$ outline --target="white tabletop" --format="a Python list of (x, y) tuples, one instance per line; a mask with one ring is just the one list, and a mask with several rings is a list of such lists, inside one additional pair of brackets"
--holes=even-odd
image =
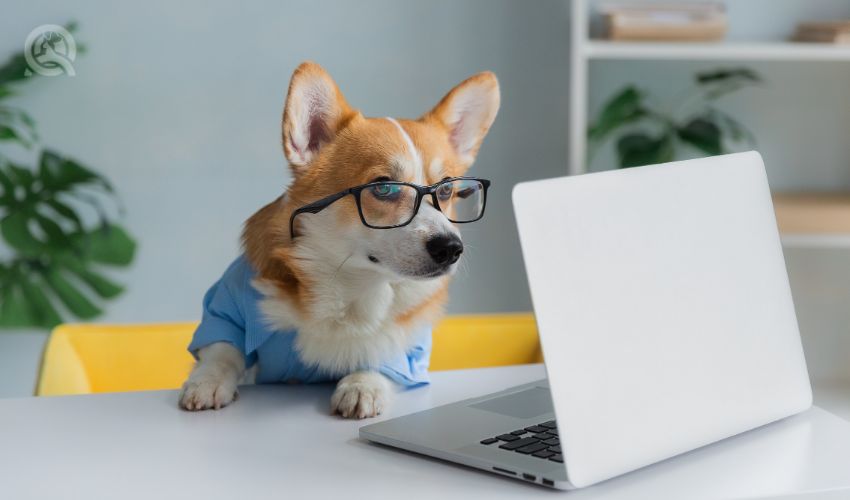
[[(175, 391), (0, 400), (0, 498), (127, 499), (197, 498), (425, 498), (552, 498), (552, 490), (359, 441), (358, 428), (366, 421), (347, 421), (327, 414), (332, 386), (280, 386), (243, 387), (237, 404), (219, 411), (194, 413), (177, 410)], [(572, 499), (757, 497), (767, 495), (793, 495), (788, 498), (830, 499), (850, 497), (850, 481), (850, 423), (815, 407), (807, 413), (587, 489), (562, 494)], [(543, 378), (542, 366), (531, 366), (433, 373), (431, 386), (399, 394), (384, 419)]]

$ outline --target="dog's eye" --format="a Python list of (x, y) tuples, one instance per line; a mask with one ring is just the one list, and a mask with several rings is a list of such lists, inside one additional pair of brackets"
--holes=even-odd
[(371, 191), (373, 195), (377, 198), (384, 199), (392, 199), (397, 198), (401, 191), (402, 187), (401, 185), (393, 184), (379, 184), (371, 187)]
[(441, 185), (437, 189), (437, 195), (440, 200), (445, 201), (451, 198), (452, 194), (454, 190), (453, 184), (449, 182)]

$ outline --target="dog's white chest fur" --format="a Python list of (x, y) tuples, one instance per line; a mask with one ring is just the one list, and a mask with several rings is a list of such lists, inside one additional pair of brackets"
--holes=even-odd
[(260, 302), (260, 309), (268, 325), (275, 330), (297, 330), (295, 346), (305, 364), (314, 364), (334, 374), (346, 374), (356, 370), (379, 366), (383, 362), (407, 351), (410, 347), (413, 331), (422, 325), (400, 325), (394, 320), (401, 314), (428, 299), (442, 285), (440, 280), (391, 282), (359, 279), (355, 276), (337, 280), (330, 286), (317, 285), (309, 306), (309, 318), (302, 318), (291, 304), (280, 296), (275, 287), (256, 279), (252, 285), (265, 296)]

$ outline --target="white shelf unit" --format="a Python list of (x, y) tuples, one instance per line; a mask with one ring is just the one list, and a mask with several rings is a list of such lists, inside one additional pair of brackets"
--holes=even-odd
[(588, 121), (588, 67), (593, 60), (678, 60), (685, 61), (702, 60), (735, 61), (850, 61), (850, 47), (827, 44), (798, 43), (781, 41), (773, 42), (727, 42), (705, 43), (684, 42), (678, 43), (620, 42), (591, 39), (589, 35), (590, 13), (590, 0), (572, 0), (571, 25), (571, 66), (569, 160), (568, 173), (572, 175), (586, 173), (586, 154), (587, 150), (586, 129)]
[(581, 47), (585, 60), (601, 59), (689, 60), (762, 61), (850, 61), (850, 47), (827, 44), (783, 42), (713, 43), (636, 43), (597, 41), (589, 41)]
[[(569, 154), (568, 175), (584, 174), (587, 170), (587, 144), (589, 65), (594, 61), (618, 61), (640, 60), (669, 61), (843, 61), (850, 62), (850, 46), (780, 41), (772, 42), (743, 42), (723, 41), (711, 43), (697, 42), (664, 43), (656, 42), (622, 42), (591, 39), (589, 35), (591, 0), (572, 0), (571, 25), (571, 68)], [(774, 199), (784, 244), (788, 246), (819, 248), (850, 248), (850, 193), (837, 197), (833, 195), (805, 195), (778, 196)]]

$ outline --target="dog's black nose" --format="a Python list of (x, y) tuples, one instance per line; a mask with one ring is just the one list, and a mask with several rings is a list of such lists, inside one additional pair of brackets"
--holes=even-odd
[(449, 265), (455, 263), (459, 258), (463, 251), (463, 245), (460, 239), (454, 235), (440, 235), (430, 238), (426, 243), (426, 248), (431, 257), (437, 264), (444, 265)]

